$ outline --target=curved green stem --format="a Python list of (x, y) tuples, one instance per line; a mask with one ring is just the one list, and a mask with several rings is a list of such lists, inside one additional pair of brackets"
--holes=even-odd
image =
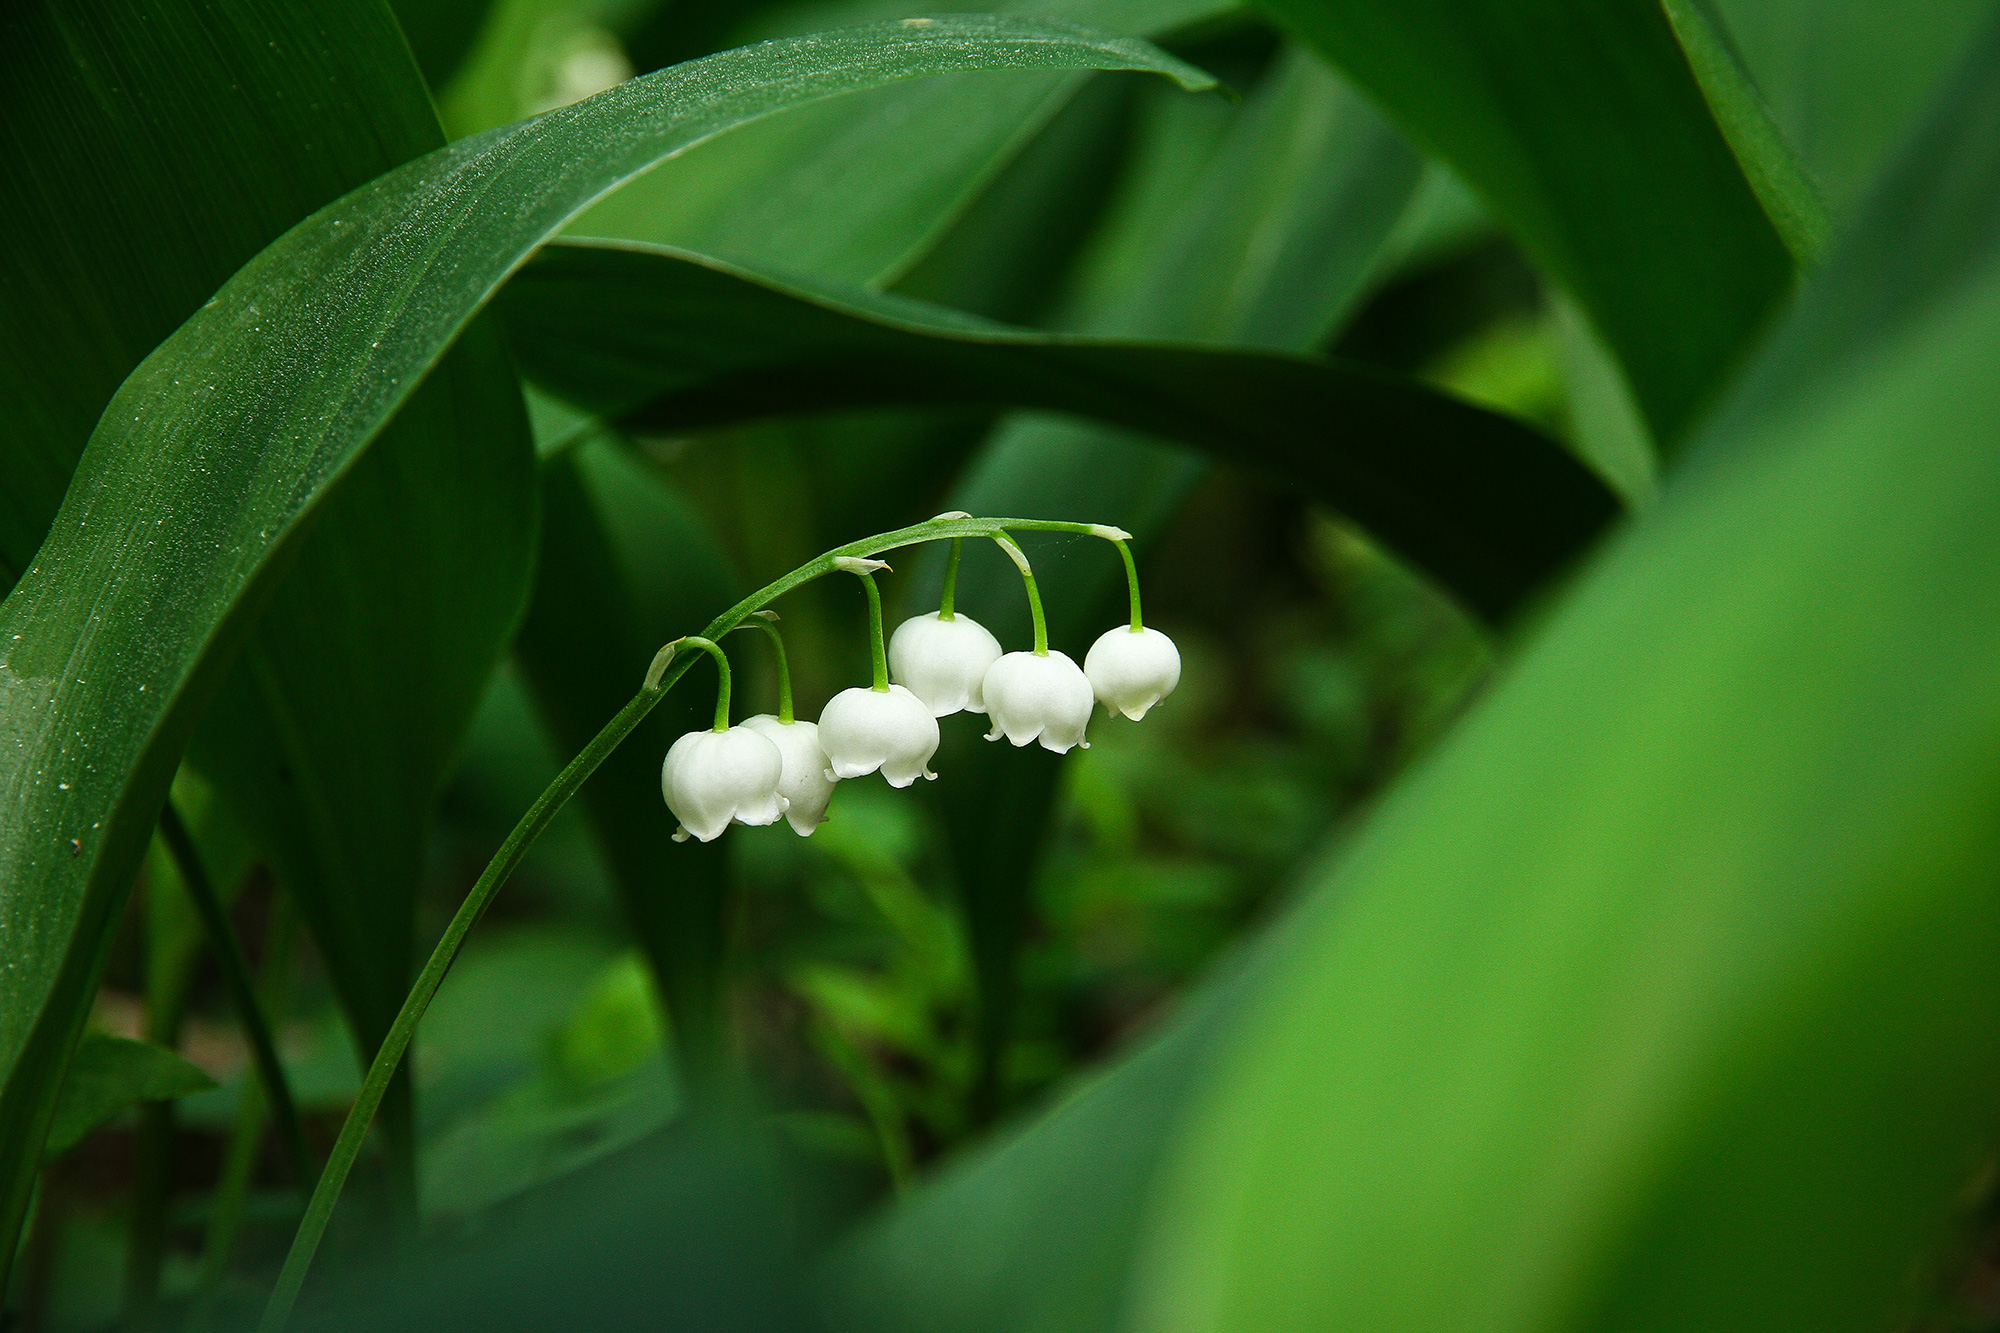
[(956, 583), (961, 559), (963, 538), (952, 538), (949, 550), (940, 604), (939, 620), (950, 621), (954, 619)]
[[(452, 918), (375, 1055), (307, 1207), (259, 1326), (259, 1333), (282, 1333), (344, 1184), (361, 1150), (370, 1124), (428, 1006), (469, 933), (539, 835), (603, 761), (686, 672), (692, 660), (673, 643), (656, 654), (640, 691), (538, 796), (502, 844)], [(1068, 532), (1102, 536), (1117, 530), (1089, 524), (1024, 519), (946, 517), (871, 537), (829, 551), (743, 599), (711, 622), (700, 639), (709, 645), (783, 594), (842, 567), (839, 561), (870, 557), (905, 546), (950, 538), (1003, 536), (1008, 529)]]
[(676, 642), (695, 648), (707, 651), (714, 657), (718, 672), (718, 689), (713, 721), (713, 731), (720, 733), (729, 730), (731, 695), (731, 673), (727, 656), (717, 643), (708, 638), (700, 636), (687, 636)]
[(170, 799), (158, 818), (163, 839), (200, 918), (213, 956), (252, 1051), (254, 1064), (301, 1193), (312, 1191), (319, 1173), (262, 1005), (259, 1001), (244, 953), (189, 833)]
[(1130, 605), (1130, 629), (1136, 633), (1143, 628), (1140, 587), (1135, 562), (1126, 540), (1117, 538), (1110, 539), (1117, 548), (1122, 558), (1128, 582)]
[(1032, 618), (1034, 638), (1033, 655), (1046, 657), (1048, 653), (1046, 622), (1037, 584), (1030, 565), (1025, 555), (1014, 542), (1003, 533), (994, 535), (993, 539), (1017, 566), (1023, 578)]
[(858, 573), (868, 593), (869, 633), (872, 668), (872, 689), (879, 692), (888, 692), (889, 685), (880, 594), (871, 573)]
[(779, 701), (778, 719), (781, 724), (790, 725), (795, 721), (794, 703), (787, 656), (783, 639), (775, 624), (776, 612), (758, 612), (736, 629), (762, 628), (770, 637), (775, 651)]

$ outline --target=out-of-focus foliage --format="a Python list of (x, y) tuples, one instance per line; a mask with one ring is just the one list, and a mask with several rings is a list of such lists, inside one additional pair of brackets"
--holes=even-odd
[[(301, 1217), (302, 1193), (197, 904), (210, 892), (248, 960), (312, 1154), (331, 1145), (418, 961), (516, 819), (635, 689), (654, 650), (826, 548), (951, 509), (1121, 524), (1135, 535), (1148, 623), (1180, 645), (1181, 686), (1139, 725), (1100, 713), (1067, 757), (981, 741), (987, 718), (945, 717), (935, 786), (844, 782), (813, 838), (779, 825), (681, 845), (658, 795), (660, 754), (710, 709), (700, 665), (555, 817), (443, 983), (329, 1230), (292, 1327), (842, 1329), (845, 1333), (1378, 1328), (1992, 1328), (1996, 723), (1993, 195), (2000, 19), (1991, 0), (1897, 8), (1838, 0), (1058, 1), (913, 7), (876, 0), (372, 0), (352, 5), (145, 0), (18, 7), (0, 19), (0, 397), (13, 421), (1, 454), (0, 857), (0, 1202), (6, 1317), (25, 1329), (225, 1329), (254, 1323)], [(846, 578), (801, 587), (778, 603), (801, 718), (869, 672), (862, 599)], [(1126, 609), (1115, 554), (1094, 538), (1026, 533), (1056, 647), (1077, 656)], [(1015, 649), (1030, 630), (1016, 569), (984, 544), (964, 553), (956, 601)], [(892, 621), (937, 605), (944, 551), (905, 549), (881, 581)], [(769, 642), (730, 635), (738, 718), (777, 706)], [(169, 794), (212, 884), (191, 883), (154, 819)]]

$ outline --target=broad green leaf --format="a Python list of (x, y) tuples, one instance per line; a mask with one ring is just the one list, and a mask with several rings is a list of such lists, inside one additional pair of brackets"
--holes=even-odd
[(12, 965), (0, 980), (0, 1214), (10, 1235), (26, 1199), (27, 1169), (45, 1132), (56, 1072), (76, 1033), (132, 872), (192, 721), (316, 513), (514, 267), (589, 202), (678, 150), (781, 107), (900, 78), (971, 67), (1045, 68), (1087, 65), (1162, 71), (1200, 88), (1202, 76), (1143, 45), (1055, 27), (975, 18), (924, 20), (767, 44), (660, 72), (558, 113), (434, 152), (327, 207), (259, 254), (127, 379), (102, 416), (44, 546), (0, 611), (0, 822), (0, 931)]
[(1664, 14), (1653, 0), (1422, 0), (1385, 6), (1364, 0), (1268, 0), (1268, 9), (1382, 103), (1417, 143), (1439, 156), (1477, 190), (1540, 265), (1575, 296), (1623, 365), (1657, 440), (1673, 446), (1712, 400), (1789, 289), (1792, 266), (1718, 130)]
[[(483, 328), (446, 359), (371, 456), (337, 487), (204, 719), (195, 757), (302, 906), (365, 1052), (373, 1048), (407, 985), (416, 890), (430, 805), (484, 680), (520, 612), (532, 542), (533, 483), (513, 375)], [(0, 388), (27, 426), (0, 443), (23, 476), (69, 470), (119, 379), (264, 243), (341, 192), (443, 141), (395, 22), (377, 0), (322, 14), (320, 7), (148, 0), (142, 21), (126, 7), (27, 7), (12, 16), (19, 134), (37, 171), (18, 173), (27, 242), (2, 259), (23, 296), (1, 337), (23, 340), (23, 356), (0, 374)], [(38, 541), (61, 494), (20, 494), (12, 510)], [(389, 1116), (391, 1142), (408, 1149), (407, 1106), (399, 1100)]]
[(850, 292), (843, 303), (699, 257), (635, 244), (565, 242), (546, 249), (500, 299), (519, 358), (536, 381), (589, 409), (663, 432), (759, 415), (884, 404), (973, 402), (1066, 410), (1197, 444), (1225, 459), (1276, 475), (1350, 514), (1474, 607), (1498, 618), (1578, 554), (1616, 511), (1608, 490), (1560, 447), (1520, 425), (1394, 378), (1337, 363), (1263, 352), (1043, 335), (992, 325), (906, 300)]
[[(597, 205), (570, 227), (574, 234), (648, 241), (853, 285), (888, 285), (920, 259), (1002, 168), (1075, 95), (1081, 79), (1073, 73), (996, 78), (971, 73), (873, 91), (854, 98), (793, 111), (697, 150)], [(1234, 8), (1236, 0), (1033, 0), (994, 7), (1005, 13), (1079, 23), (1101, 31), (1155, 37)], [(851, 21), (901, 16), (907, 4), (853, 5)], [(837, 23), (823, 7), (808, 15), (815, 27)]]
[(1973, 51), (1963, 80), (1830, 258), (1824, 280), (1664, 498), (1593, 571), (1429, 768), (1395, 794), (1338, 863), (1319, 874), (1300, 926), (1246, 1008), (1161, 1192), (1136, 1329), (1209, 1330), (1340, 1326), (1454, 1330), (1888, 1328), (1909, 1323), (1933, 1259), (1990, 1156), (2000, 1109), (2000, 824), (2000, 473), (1991, 465), (2000, 363), (2000, 29)]
[(51, 1159), (69, 1150), (97, 1127), (137, 1102), (170, 1100), (218, 1086), (208, 1074), (173, 1051), (149, 1043), (93, 1031), (87, 1032), (72, 1054), (55, 1104), (44, 1154)]

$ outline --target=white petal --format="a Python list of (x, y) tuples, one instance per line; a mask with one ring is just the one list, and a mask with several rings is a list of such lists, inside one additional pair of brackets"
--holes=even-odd
[(1136, 722), (1175, 689), (1181, 675), (1179, 651), (1168, 636), (1150, 627), (1135, 631), (1121, 625), (1100, 636), (1087, 654), (1084, 669), (1095, 695), (1109, 711), (1117, 710)]
[(1089, 681), (1073, 660), (1061, 652), (1051, 651), (1045, 657), (1026, 652), (1009, 653), (998, 659), (988, 671), (983, 682), (984, 698), (994, 726), (987, 739), (996, 739), (1003, 734), (1017, 747), (1038, 740), (1044, 747), (1058, 753), (1083, 745), (1093, 700)]
[(907, 688), (891, 684), (886, 691), (853, 687), (835, 696), (823, 710), (818, 723), (818, 739), (833, 774), (844, 779), (881, 771), (892, 786), (907, 786), (918, 776), (932, 776), (926, 766), (939, 744), (940, 732), (930, 709)]
[(945, 621), (937, 611), (909, 619), (897, 627), (888, 644), (888, 661), (893, 681), (911, 690), (938, 718), (960, 711), (985, 712), (980, 691), (985, 672), (1002, 653), (997, 639), (979, 623), (962, 614)]
[(766, 714), (749, 717), (741, 725), (769, 738), (780, 752), (783, 768), (777, 792), (787, 801), (786, 819), (800, 836), (810, 836), (824, 818), (835, 782), (827, 776), (827, 760), (821, 748), (816, 725), (809, 721), (780, 722), (775, 716)]
[(783, 815), (786, 802), (777, 790), (784, 766), (778, 749), (768, 738), (738, 725), (724, 732), (698, 731), (685, 734), (672, 745), (662, 765), (663, 796), (687, 833), (704, 842), (713, 840), (733, 821), (749, 824), (771, 824)]

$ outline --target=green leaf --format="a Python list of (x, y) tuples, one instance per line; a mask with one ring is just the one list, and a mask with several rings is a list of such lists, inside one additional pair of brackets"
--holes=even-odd
[[(968, 73), (868, 92), (858, 97), (793, 111), (690, 153), (592, 208), (570, 228), (573, 234), (653, 242), (853, 285), (888, 285), (918, 261), (993, 178), (1075, 94), (1082, 81), (1074, 74), (1027, 75), (1004, 79)], [(1041, 0), (995, 7), (1007, 13), (1085, 25), (1100, 31), (1154, 37), (1236, 8), (1236, 0)], [(852, 5), (854, 20), (902, 15), (907, 5)], [(819, 27), (842, 21), (818, 7), (802, 15)]]
[(68, 1151), (96, 1128), (136, 1102), (171, 1100), (218, 1086), (208, 1074), (173, 1051), (148, 1043), (93, 1031), (85, 1034), (73, 1053), (55, 1103), (44, 1155), (51, 1159)]
[(11, 1242), (64, 1053), (74, 1040), (117, 913), (191, 723), (315, 515), (512, 269), (590, 201), (674, 152), (781, 107), (878, 83), (952, 69), (1098, 66), (1159, 71), (1201, 88), (1203, 76), (1139, 43), (1095, 38), (1069, 29), (972, 17), (891, 24), (750, 48), (657, 73), (550, 116), (435, 152), (330, 205), (259, 254), (126, 379), (95, 429), (46, 543), (0, 611), (0, 820), (0, 925), (12, 963), (0, 981), (0, 1217)]
[(2000, 1104), (2000, 824), (2000, 478), (1990, 451), (2000, 413), (2000, 28), (1969, 60), (1965, 78), (1829, 260), (1823, 293), (1807, 304), (1657, 506), (1590, 575), (1431, 765), (1394, 795), (1315, 889), (1299, 929), (1251, 1002), (1162, 1189), (1136, 1328), (1877, 1329), (1910, 1323), (1927, 1273), (1991, 1150)]
[(1920, 5), (1883, 5), (1822, 0), (1710, 0), (1757, 87), (1838, 222), (1849, 221), (1879, 171), (1920, 118), (1943, 81), (1992, 16), (1991, 0), (1930, 0)]
[[(415, 888), (423, 866), (427, 814), (483, 683), (521, 610), (533, 534), (532, 472), (514, 377), (486, 328), (475, 328), (386, 432), (383, 445), (344, 479), (297, 551), (195, 740), (196, 761), (301, 904), (365, 1055), (379, 1039), (409, 980)], [(326, 14), (314, 5), (201, 4), (159, 0), (143, 22), (90, 7), (15, 12), (9, 86), (35, 171), (18, 173), (26, 242), (0, 260), (25, 296), (0, 336), (22, 347), (0, 376), (0, 392), (28, 425), (0, 444), (22, 476), (67, 474), (119, 380), (259, 247), (339, 193), (443, 141), (422, 85), (388, 11), (373, 1)], [(38, 542), (62, 492), (17, 491), (11, 513)], [(408, 1153), (407, 1102), (390, 1113), (390, 1142)]]
[(1705, 97), (1746, 178), (1798, 267), (1812, 268), (1831, 239), (1832, 221), (1817, 189), (1754, 82), (1719, 15), (1708, 0), (1663, 0), (1663, 7)]
[(1479, 610), (1499, 618), (1582, 550), (1617, 510), (1608, 490), (1561, 448), (1521, 425), (1396, 378), (1338, 363), (1248, 350), (1118, 342), (1025, 332), (898, 299), (849, 292), (842, 303), (701, 257), (633, 243), (565, 242), (549, 247), (512, 283), (500, 301), (522, 364), (539, 383), (595, 411), (663, 432), (755, 416), (882, 404), (981, 403), (1066, 410), (1200, 445), (1229, 461), (1268, 471), (1347, 512)]
[(1576, 297), (1622, 363), (1656, 438), (1671, 447), (1716, 394), (1790, 288), (1788, 256), (1716, 127), (1664, 14), (1653, 0), (1422, 0), (1385, 6), (1365, 0), (1267, 0), (1276, 15), (1383, 104), (1418, 143), (1449, 163), (1486, 201), (1541, 266)]

